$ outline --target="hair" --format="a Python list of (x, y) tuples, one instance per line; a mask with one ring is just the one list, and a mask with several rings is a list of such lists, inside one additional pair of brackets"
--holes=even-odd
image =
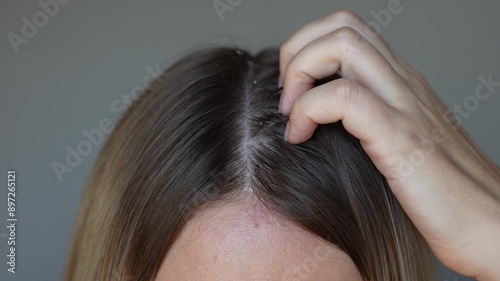
[(335, 245), (350, 257), (365, 280), (435, 280), (431, 254), (428, 246), (396, 200), (383, 176), (376, 168), (360, 145), (360, 141), (347, 132), (340, 122), (319, 126), (309, 140), (300, 144), (290, 144), (282, 139), (288, 117), (277, 112), (281, 91), (278, 87), (279, 53), (278, 49), (266, 49), (254, 55), (239, 49), (221, 47), (196, 50), (182, 58), (163, 73), (155, 84), (142, 93), (118, 122), (98, 157), (85, 190), (75, 226), (64, 281), (110, 280), (153, 280), (166, 254), (187, 220), (209, 204), (231, 200), (243, 192), (251, 191), (269, 210)]

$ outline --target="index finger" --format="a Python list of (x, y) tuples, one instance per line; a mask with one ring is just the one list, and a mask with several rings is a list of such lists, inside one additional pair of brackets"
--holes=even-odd
[(401, 67), (398, 57), (394, 51), (379, 34), (371, 30), (369, 26), (365, 21), (349, 10), (340, 10), (328, 16), (312, 22), (306, 25), (293, 34), (280, 48), (280, 79), (282, 82), (285, 69), (291, 59), (304, 47), (311, 42), (331, 32), (343, 27), (349, 27), (355, 30), (363, 36), (390, 62), (393, 67), (397, 70)]
[(286, 67), (284, 85), (280, 103), (281, 112), (285, 115), (289, 114), (293, 103), (298, 96), (313, 87), (315, 81), (334, 75), (338, 70), (342, 69), (342, 77), (349, 79), (367, 88), (390, 105), (397, 106), (398, 96), (407, 91), (407, 86), (381, 53), (369, 43), (366, 39), (353, 29), (347, 27), (343, 27), (310, 43), (299, 51)]

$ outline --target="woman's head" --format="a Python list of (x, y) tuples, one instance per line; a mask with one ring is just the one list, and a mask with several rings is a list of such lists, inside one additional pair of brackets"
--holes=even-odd
[(278, 112), (280, 91), (277, 87), (279, 50), (265, 50), (254, 56), (240, 50), (228, 48), (200, 50), (189, 54), (165, 71), (158, 85), (140, 96), (118, 123), (98, 158), (83, 198), (67, 269), (66, 280), (149, 280), (166, 281), (209, 280), (355, 280), (356, 276), (368, 280), (431, 280), (429, 252), (425, 243), (394, 198), (383, 176), (379, 173), (363, 150), (358, 140), (345, 131), (341, 123), (320, 125), (310, 140), (298, 145), (283, 142), (283, 134), (287, 119)]

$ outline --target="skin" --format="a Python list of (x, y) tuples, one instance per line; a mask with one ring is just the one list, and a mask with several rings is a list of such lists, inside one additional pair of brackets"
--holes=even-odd
[(222, 281), (238, 280), (247, 281), (300, 281), (310, 280), (321, 281), (362, 281), (360, 275), (352, 261), (345, 253), (339, 250), (332, 244), (320, 239), (315, 235), (305, 231), (289, 221), (281, 219), (263, 206), (252, 193), (245, 193), (241, 198), (228, 203), (218, 204), (200, 212), (186, 224), (165, 258), (156, 277), (155, 281), (187, 281), (193, 280)]
[[(289, 115), (289, 122), (285, 131), (285, 139), (292, 143), (300, 143), (310, 138), (318, 124), (332, 123), (342, 120), (344, 127), (361, 141), (364, 149), (380, 171), (387, 179), (391, 189), (407, 214), (424, 237), (437, 257), (448, 267), (461, 274), (483, 280), (499, 280), (500, 272), (500, 170), (479, 148), (467, 134), (429, 85), (423, 76), (402, 60), (379, 35), (371, 31), (364, 21), (349, 11), (338, 11), (329, 16), (304, 26), (282, 45), (280, 52), (280, 80), (284, 87), (279, 108), (284, 115)], [(313, 81), (334, 75), (338, 70), (343, 78), (313, 88)]]

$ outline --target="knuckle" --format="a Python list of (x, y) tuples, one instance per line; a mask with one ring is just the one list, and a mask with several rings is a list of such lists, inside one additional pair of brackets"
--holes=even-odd
[(338, 44), (340, 44), (342, 50), (348, 54), (354, 53), (352, 51), (360, 48), (365, 45), (365, 39), (362, 35), (352, 28), (348, 27), (343, 27), (339, 29), (334, 33), (333, 40)]
[(292, 58), (288, 63), (286, 67), (286, 73), (285, 73), (287, 78), (290, 79), (297, 81), (309, 81), (313, 78), (309, 75), (305, 65), (303, 64), (302, 59), (300, 59)]
[(289, 45), (291, 45), (289, 40), (288, 40), (284, 42), (283, 42), (280, 47), (280, 55), (283, 56), (285, 54), (289, 53), (291, 46)]
[(292, 53), (292, 48), (291, 43), (289, 40), (281, 44), (279, 51), (280, 61), (283, 61), (288, 60)]
[(336, 11), (327, 17), (329, 20), (336, 21), (343, 23), (350, 23), (352, 20), (357, 18), (357, 15), (353, 12), (350, 10), (346, 9), (342, 9), (337, 11)]
[(292, 71), (291, 71), (293, 78), (297, 80), (298, 81), (307, 81), (311, 79), (310, 75), (308, 74), (301, 68), (300, 67), (299, 63), (297, 63), (292, 65)]
[(352, 86), (352, 85), (348, 80), (344, 78), (341, 78), (335, 81), (335, 87), (336, 91), (335, 92), (336, 98), (340, 99), (345, 102), (347, 103), (356, 102), (359, 98), (359, 93), (356, 88)]

